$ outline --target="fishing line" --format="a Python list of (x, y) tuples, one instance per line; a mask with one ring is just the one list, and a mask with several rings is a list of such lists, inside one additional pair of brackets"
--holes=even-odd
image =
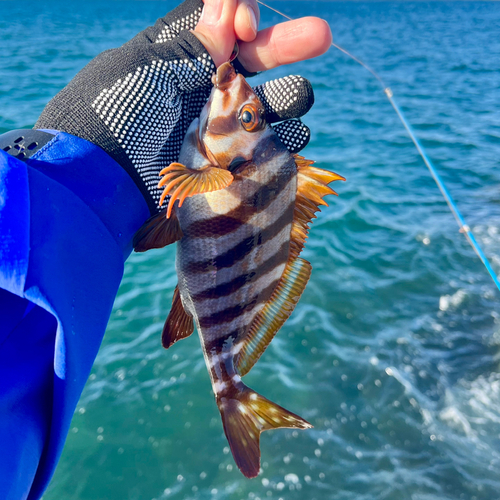
[[(387, 86), (378, 74), (366, 64), (342, 47), (332, 42), (331, 46), (336, 48), (359, 64), (371, 73), (379, 82), (386, 96), (390, 102), (398, 116), (431, 174), (456, 220), (459, 227), (459, 231), (464, 234), (471, 246), (486, 268), (498, 289), (500, 290), (500, 283), (488, 260), (474, 236), (469, 225), (465, 221), (458, 208), (438, 173), (424, 149), (416, 137), (410, 125), (406, 119), (402, 111), (396, 103), (391, 88)], [(294, 19), (260, 0), (257, 0), (258, 3), (289, 20)]]

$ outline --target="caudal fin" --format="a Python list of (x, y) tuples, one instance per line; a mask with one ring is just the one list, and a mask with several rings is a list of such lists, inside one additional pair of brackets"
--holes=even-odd
[(313, 427), (307, 421), (265, 398), (246, 386), (243, 390), (231, 397), (222, 397), (218, 400), (218, 404), (222, 419), (225, 434), (229, 443), (235, 462), (243, 474), (248, 478), (252, 478), (258, 475), (260, 467), (260, 449), (259, 444), (261, 432), (275, 428), (294, 428), (305, 429)]

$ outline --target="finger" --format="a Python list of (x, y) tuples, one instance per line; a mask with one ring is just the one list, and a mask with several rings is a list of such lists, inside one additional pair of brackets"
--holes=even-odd
[(253, 41), (240, 44), (239, 60), (248, 72), (255, 72), (267, 70), (283, 64), (288, 64), (319, 56), (328, 50), (332, 41), (332, 35), (328, 24), (323, 19), (312, 17), (303, 18), (279, 24), (261, 31)]
[(256, 94), (264, 106), (266, 114), (266, 122), (272, 123), (293, 118), (299, 118), (308, 112), (314, 103), (314, 95), (311, 83), (303, 77), (293, 75), (270, 81), (253, 88)]
[(295, 154), (302, 150), (308, 143), (310, 139), (310, 129), (299, 120), (289, 120), (272, 127), (277, 134), (282, 143), (286, 146), (290, 153)]
[(247, 42), (253, 41), (257, 35), (260, 16), (258, 5), (256, 0), (238, 0), (238, 4), (234, 20), (234, 29), (237, 39)]
[(193, 33), (198, 38), (208, 51), (216, 66), (228, 61), (234, 47), (235, 42), (234, 21), (237, 5), (237, 0), (206, 0), (201, 17)]

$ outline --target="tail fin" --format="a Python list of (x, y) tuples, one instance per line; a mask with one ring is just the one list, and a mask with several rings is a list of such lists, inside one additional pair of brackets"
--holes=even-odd
[(243, 474), (248, 478), (252, 478), (258, 475), (260, 467), (260, 449), (259, 444), (261, 432), (275, 428), (294, 428), (305, 429), (313, 427), (307, 421), (270, 401), (249, 388), (246, 387), (232, 397), (219, 397), (218, 404), (222, 419), (225, 434), (229, 443), (235, 462)]

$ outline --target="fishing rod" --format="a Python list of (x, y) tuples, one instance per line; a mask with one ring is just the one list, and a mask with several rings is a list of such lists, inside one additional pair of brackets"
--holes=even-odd
[[(379, 82), (386, 96), (397, 114), (437, 185), (456, 220), (459, 227), (459, 231), (464, 234), (467, 240), (487, 270), (499, 290), (500, 290), (500, 283), (488, 260), (474, 236), (470, 227), (465, 221), (452, 197), (424, 149), (418, 140), (400, 108), (395, 101), (393, 92), (390, 87), (386, 85), (382, 79), (373, 69), (339, 45), (332, 42), (331, 46), (339, 50), (359, 64), (372, 74)], [(257, 0), (258, 3), (289, 20), (294, 19), (260, 0)]]

